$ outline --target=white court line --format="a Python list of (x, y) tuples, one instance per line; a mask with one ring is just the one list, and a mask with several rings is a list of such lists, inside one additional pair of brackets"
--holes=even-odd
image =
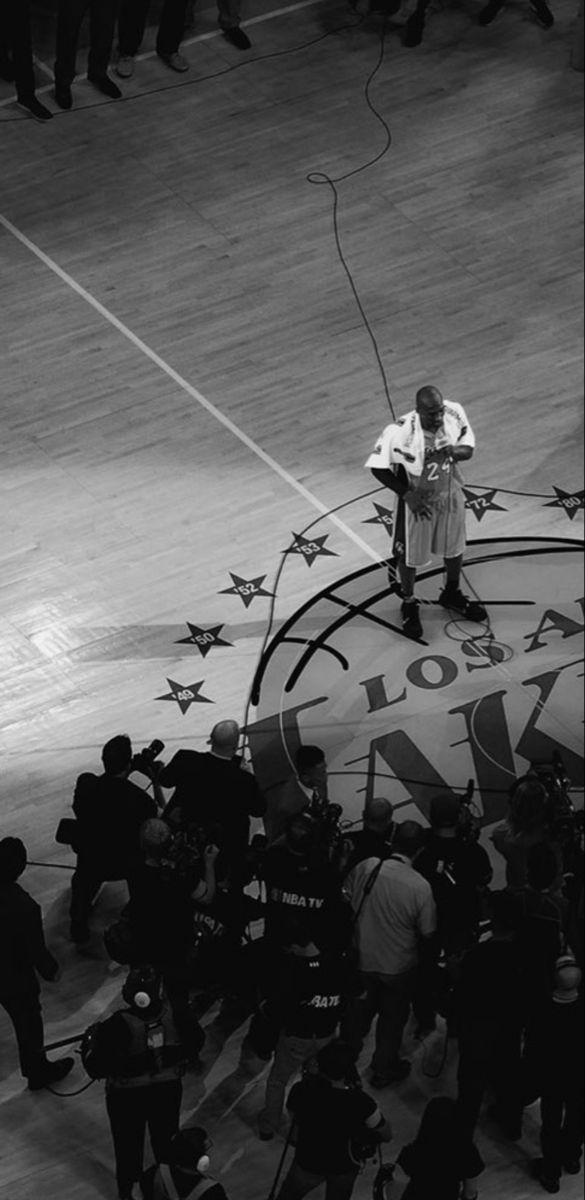
[[(321, 4), (323, 0), (298, 0), (300, 2), (277, 9), (242, 22), (242, 27), (246, 27), (272, 20), (284, 15)], [(223, 36), (223, 31), (219, 28), (186, 39), (181, 42), (181, 47), (187, 47), (202, 42), (219, 38)], [(54, 82), (54, 74), (51, 68), (41, 60), (35, 56), (34, 60), (41, 70), (45, 72)], [(137, 62), (150, 60), (157, 57), (157, 53), (154, 49), (135, 56)], [(49, 84), (36, 89), (36, 94), (48, 94), (52, 89), (53, 84)], [(0, 109), (15, 103), (14, 96), (0, 100)], [(85, 76), (76, 76), (74, 82), (84, 80)], [(247, 60), (242, 59), (242, 64)], [(293, 46), (291, 52), (295, 51)]]
[(382, 561), (381, 556), (335, 514), (330, 514), (327, 506), (297, 480), (200, 392), (194, 387), (109, 310), (5, 217), (0, 212), (0, 225), (75, 292), (136, 348), (224, 427), (283, 481), (293, 489), (311, 506), (330, 521), (368, 557), (377, 563)]

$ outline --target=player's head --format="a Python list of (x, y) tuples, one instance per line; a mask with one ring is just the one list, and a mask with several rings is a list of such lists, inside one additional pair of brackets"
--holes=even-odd
[(416, 393), (416, 407), (423, 429), (427, 432), (438, 432), (442, 425), (444, 417), (444, 401), (441, 392), (435, 386), (425, 386)]
[(240, 734), (240, 729), (238, 723), (234, 720), (224, 720), (213, 727), (209, 740), (212, 752), (219, 756), (229, 758), (233, 757), (237, 751)]

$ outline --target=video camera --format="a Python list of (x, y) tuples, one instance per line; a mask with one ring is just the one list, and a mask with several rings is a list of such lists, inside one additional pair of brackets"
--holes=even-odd
[(150, 744), (132, 757), (131, 764), (131, 772), (136, 771), (150, 777), (152, 776), (155, 765), (158, 770), (162, 769), (163, 764), (157, 761), (165, 748), (165, 744), (161, 741), (155, 738)]
[(583, 810), (576, 811), (569, 794), (570, 780), (566, 772), (560, 751), (555, 751), (550, 762), (535, 761), (531, 762), (529, 771), (524, 778), (536, 778), (542, 785), (546, 794), (546, 822), (551, 838), (561, 846), (565, 863), (572, 855), (582, 852), (585, 827), (585, 823)]
[(315, 795), (307, 807), (303, 810), (303, 814), (310, 819), (311, 827), (311, 850), (323, 853), (331, 864), (335, 865), (340, 863), (348, 847), (341, 821), (343, 810), (342, 806)]

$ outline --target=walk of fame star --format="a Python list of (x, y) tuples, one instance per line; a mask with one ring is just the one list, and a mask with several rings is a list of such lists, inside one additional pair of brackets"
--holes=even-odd
[(471, 509), (479, 522), (483, 519), (484, 515), (489, 511), (508, 511), (505, 507), (495, 503), (495, 497), (498, 493), (498, 489), (492, 489), (480, 493), (465, 487), (462, 489), (466, 499), (466, 508)]
[(212, 627), (202, 628), (187, 621), (187, 625), (190, 631), (190, 636), (179, 640), (174, 644), (191, 644), (197, 647), (201, 653), (202, 657), (206, 657), (210, 650), (216, 647), (230, 647), (234, 645), (226, 641), (219, 636), (224, 626), (222, 624)]
[(571, 493), (567, 492), (560, 488), (553, 485), (557, 499), (542, 506), (547, 507), (563, 508), (571, 521), (573, 520), (578, 511), (584, 510), (585, 490)]
[(393, 527), (394, 517), (392, 511), (377, 503), (373, 502), (374, 507), (377, 515), (362, 522), (366, 524), (379, 524), (385, 527), (390, 537), (393, 535)]
[(219, 594), (230, 594), (239, 595), (247, 609), (254, 599), (258, 596), (270, 597), (274, 595), (262, 587), (266, 576), (257, 577), (251, 580), (247, 580), (231, 572), (230, 576), (233, 582), (233, 586), (227, 589), (223, 589)]
[(289, 553), (294, 553), (303, 557), (310, 568), (318, 556), (338, 556), (336, 553), (326, 548), (324, 544), (329, 535), (325, 535), (312, 539), (307, 539), (303, 535), (298, 534), (293, 531), (292, 534), (294, 541), (289, 548)]
[(167, 682), (172, 691), (162, 696), (157, 697), (156, 700), (161, 701), (173, 701), (178, 704), (182, 714), (185, 715), (191, 705), (195, 703), (214, 703), (212, 700), (200, 694), (200, 688), (205, 684), (203, 680), (187, 685), (183, 685), (167, 677)]

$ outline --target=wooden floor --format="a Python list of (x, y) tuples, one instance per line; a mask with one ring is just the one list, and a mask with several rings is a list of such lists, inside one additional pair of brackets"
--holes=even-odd
[[(365, 104), (364, 86), (380, 55), (380, 26), (373, 19), (337, 34), (357, 19), (340, 1), (271, 7), (270, 0), (250, 0), (245, 9), (254, 48), (246, 58), (217, 35), (214, 7), (202, 6), (189, 44), (190, 76), (174, 77), (152, 56), (152, 29), (124, 103), (105, 103), (82, 79), (75, 85), (75, 109), (41, 128), (15, 109), (8, 84), (0, 91), (0, 413), (0, 725), (2, 736), (0, 835), (22, 835), (32, 861), (24, 884), (42, 901), (49, 938), (65, 970), (61, 985), (43, 990), (48, 1040), (70, 1037), (116, 1003), (123, 971), (107, 963), (97, 937), (122, 898), (112, 884), (100, 898), (95, 942), (86, 955), (75, 955), (66, 939), (70, 855), (52, 839), (79, 771), (97, 767), (101, 744), (124, 729), (139, 747), (159, 735), (168, 747), (203, 746), (213, 721), (242, 716), (268, 617), (270, 599), (257, 594), (246, 608), (231, 579), (263, 580), (267, 592), (292, 533), (371, 487), (362, 463), (389, 414), (382, 379), (334, 243), (330, 190), (306, 182), (310, 171), (342, 176), (378, 154), (386, 135)], [(430, 381), (467, 407), (479, 440), (469, 482), (546, 496), (582, 490), (582, 77), (568, 67), (574, 15), (572, 0), (559, 0), (554, 31), (537, 28), (525, 3), (512, 3), (489, 29), (476, 27), (477, 0), (434, 10), (422, 48), (407, 52), (392, 27), (370, 97), (392, 130), (392, 147), (380, 163), (340, 184), (339, 226), (343, 249), (380, 349), (397, 412), (411, 406), (415, 388)], [(0, 1017), (1, 1198), (79, 1200), (114, 1196), (111, 1148), (99, 1084), (75, 1101), (23, 1092), (8, 1023)], [(231, 1200), (264, 1200), (281, 1147), (260, 1145), (253, 1132), (266, 1068), (240, 1057), (241, 1029), (225, 1041), (209, 1012), (204, 1074), (187, 1078), (185, 1107), (213, 1132), (216, 1167)], [(330, 580), (387, 553), (388, 536), (356, 505), (314, 527), (338, 556), (288, 566), (276, 604), (277, 624)], [(537, 1150), (537, 1113), (530, 1111), (520, 1146), (499, 1143), (486, 1123), (479, 1138), (488, 1167), (481, 1190), (485, 1198), (538, 1196), (526, 1169)], [(416, 1056), (413, 1078), (382, 1098), (400, 1145), (414, 1134), (424, 1097), (452, 1089), (453, 1061), (438, 1079), (439, 1038)], [(507, 513), (489, 511), (480, 533), (582, 536), (582, 516), (519, 499)], [(227, 646), (203, 657), (187, 637), (187, 624), (222, 628)], [(49, 16), (38, 25), (41, 99), (52, 57)], [(193, 694), (186, 712), (165, 696), (182, 690)], [(581, 1180), (564, 1180), (563, 1196), (581, 1195)], [(356, 1200), (371, 1194), (368, 1175), (356, 1187)], [(78, 1066), (70, 1090), (84, 1081)]]

